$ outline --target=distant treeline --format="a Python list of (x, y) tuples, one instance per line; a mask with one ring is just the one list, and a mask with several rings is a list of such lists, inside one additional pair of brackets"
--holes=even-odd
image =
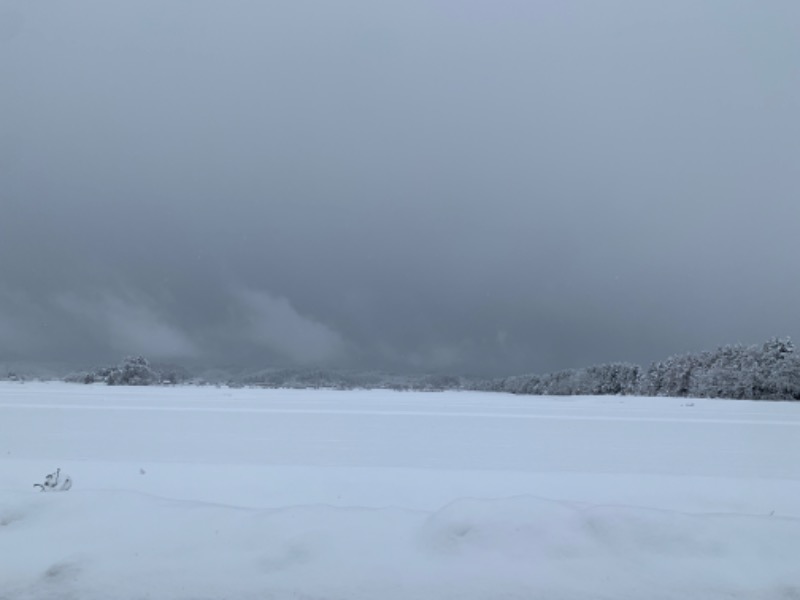
[(665, 360), (653, 362), (646, 370), (634, 364), (618, 363), (567, 370), (549, 374), (515, 376), (472, 383), (471, 389), (535, 395), (627, 395), (741, 399), (800, 400), (800, 358), (790, 340), (774, 338), (760, 345), (727, 345), (711, 351), (673, 356)]
[(275, 368), (232, 374), (217, 370), (200, 375), (192, 375), (185, 369), (172, 365), (151, 364), (146, 358), (139, 356), (125, 358), (119, 365), (86, 372), (74, 373), (66, 377), (65, 381), (90, 384), (94, 383), (134, 386), (182, 384), (201, 385), (214, 385), (232, 387), (255, 387), (277, 389), (380, 389), (430, 391), (466, 389), (461, 378), (442, 374), (432, 374), (415, 376), (390, 374), (379, 372), (356, 372), (320, 369), (295, 369)]
[[(428, 391), (461, 390), (488, 391), (530, 395), (625, 395), (785, 400), (800, 400), (800, 357), (789, 339), (774, 338), (760, 345), (728, 345), (712, 351), (679, 355), (653, 363), (646, 368), (627, 363), (606, 364), (545, 374), (535, 374), (480, 380), (440, 374), (411, 376), (372, 372), (357, 372), (316, 369), (265, 369), (231, 375), (222, 371), (210, 372), (198, 377), (178, 366), (151, 364), (143, 357), (129, 357), (117, 366), (69, 375), (67, 381), (116, 385), (162, 385), (169, 384), (224, 385), (231, 387), (246, 387), (312, 389), (383, 389)], [(25, 379), (9, 373), (8, 379)]]

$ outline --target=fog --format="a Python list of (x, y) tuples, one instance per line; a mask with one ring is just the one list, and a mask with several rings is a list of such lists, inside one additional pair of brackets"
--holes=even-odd
[(679, 352), (800, 333), (800, 195), (800, 3), (789, 1), (564, 2), (478, 1), (328, 2), (0, 0), (0, 360), (81, 365), (116, 361), (129, 353), (184, 364), (323, 367), (488, 374), (535, 372), (620, 360), (642, 363)]

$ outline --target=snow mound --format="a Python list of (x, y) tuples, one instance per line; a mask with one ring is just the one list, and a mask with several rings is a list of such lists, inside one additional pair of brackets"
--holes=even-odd
[(702, 515), (626, 507), (597, 507), (555, 502), (527, 496), (496, 500), (461, 499), (433, 512), (316, 506), (263, 510), (173, 500), (131, 492), (75, 491), (66, 495), (0, 492), (0, 599), (17, 600), (57, 597), (87, 599), (180, 598), (363, 599), (594, 598), (723, 598), (800, 599), (797, 541), (800, 537), (800, 519), (741, 515)]

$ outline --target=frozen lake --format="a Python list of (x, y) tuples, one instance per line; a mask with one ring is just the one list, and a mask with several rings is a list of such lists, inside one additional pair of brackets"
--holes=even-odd
[[(357, 598), (524, 597), (549, 591), (565, 598), (592, 597), (592, 589), (616, 597), (633, 597), (647, 585), (662, 590), (647, 597), (724, 597), (734, 593), (780, 598), (800, 598), (799, 545), (785, 538), (800, 533), (800, 404), (659, 398), (603, 397), (540, 398), (465, 392), (313, 391), (206, 388), (119, 388), (51, 383), (0, 384), (0, 505), (10, 523), (0, 528), (0, 555), (16, 554), (10, 571), (0, 565), (0, 598), (44, 597), (48, 590), (62, 589), (80, 596), (225, 597)], [(272, 554), (292, 556), (293, 543), (319, 557), (264, 576), (245, 528), (228, 521), (242, 512), (264, 516), (274, 530)], [(454, 513), (467, 536), (454, 535), (461, 550), (443, 561), (428, 555), (424, 524)], [(114, 562), (106, 536), (68, 536), (80, 523), (87, 533), (113, 517), (120, 534), (116, 543), (140, 549), (136, 560)], [(152, 530), (152, 548), (196, 540), (183, 562), (141, 556), (141, 547), (150, 547), (135, 524), (143, 516)], [(74, 488), (66, 494), (34, 494), (32, 486), (57, 467), (73, 476)], [(190, 506), (209, 512), (201, 520), (229, 533), (224, 540), (200, 541)], [(665, 564), (658, 531), (686, 532), (685, 551), (670, 551)], [(684, 578), (664, 566), (691, 559), (706, 567)], [(220, 565), (220, 555), (242, 557), (233, 568), (194, 573), (192, 565)], [(366, 582), (346, 569), (367, 557), (375, 563)], [(508, 551), (512, 555), (475, 578), (474, 561), (487, 564)], [(519, 532), (537, 528), (538, 514), (554, 532), (520, 537)], [(656, 541), (616, 540), (639, 527)], [(749, 579), (740, 574), (741, 561), (758, 562), (758, 572)], [(699, 531), (713, 550), (698, 552), (692, 531)], [(55, 529), (67, 528), (57, 545), (43, 543)], [(597, 539), (595, 520), (601, 522), (611, 541)], [(108, 587), (115, 574), (128, 582), (124, 589)], [(321, 540), (301, 542), (310, 531), (326, 533)], [(526, 567), (526, 560), (549, 565), (546, 572)], [(387, 567), (404, 561), (403, 578)], [(67, 575), (47, 579), (55, 564)], [(296, 527), (299, 510), (311, 530)], [(401, 545), (388, 552), (383, 535)], [(471, 541), (468, 531), (493, 531)], [(224, 575), (239, 570), (235, 584)], [(598, 573), (616, 574), (611, 584)], [(629, 570), (633, 559), (640, 561), (635, 574)], [(576, 583), (575, 568), (586, 575)], [(751, 545), (737, 539), (739, 529)]]

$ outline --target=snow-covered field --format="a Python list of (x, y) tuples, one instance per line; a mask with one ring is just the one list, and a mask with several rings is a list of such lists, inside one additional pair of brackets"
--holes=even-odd
[[(51, 383), (1, 384), (0, 389), (0, 599), (295, 599), (299, 600), (492, 599), (800, 599), (800, 404), (619, 397), (537, 398), (478, 393), (429, 393), (238, 390), (207, 388), (115, 388)], [(38, 493), (31, 486), (58, 467), (73, 477), (73, 489), (64, 493)]]

